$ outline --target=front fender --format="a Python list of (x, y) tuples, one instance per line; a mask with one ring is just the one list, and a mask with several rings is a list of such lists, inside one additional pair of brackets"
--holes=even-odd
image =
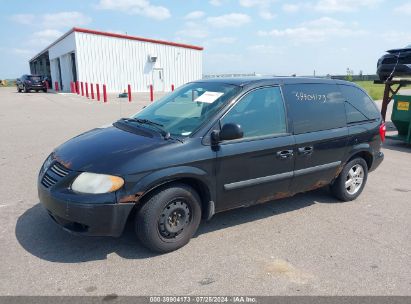
[[(202, 169), (196, 167), (186, 166), (178, 166), (176, 167), (171, 167), (152, 172), (144, 176), (138, 181), (135, 184), (126, 194), (119, 198), (119, 202), (123, 202), (132, 200), (138, 202), (141, 197), (148, 192), (166, 183), (177, 180), (185, 178), (189, 178), (194, 179), (204, 184), (208, 188), (211, 200), (215, 200), (215, 191), (212, 182), (214, 182), (210, 178), (210, 174)], [(130, 198), (134, 197), (134, 199)]]

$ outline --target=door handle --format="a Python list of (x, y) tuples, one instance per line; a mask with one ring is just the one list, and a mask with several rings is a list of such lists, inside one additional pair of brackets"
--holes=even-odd
[(278, 158), (282, 159), (286, 159), (289, 158), (293, 156), (293, 150), (282, 150), (284, 151), (280, 151), (276, 153)]
[(298, 148), (298, 153), (302, 155), (308, 155), (312, 154), (313, 150), (313, 146), (305, 146), (307, 147), (302, 147)]

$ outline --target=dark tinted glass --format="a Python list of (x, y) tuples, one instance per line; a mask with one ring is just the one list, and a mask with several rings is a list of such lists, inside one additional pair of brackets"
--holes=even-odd
[(27, 76), (28, 80), (35, 81), (41, 81), (41, 77), (39, 76)]
[(333, 84), (292, 84), (288, 85), (285, 85), (284, 90), (285, 98), (290, 107), (294, 128), (294, 133), (297, 134), (325, 130), (342, 127), (346, 125), (346, 121), (344, 103), (341, 93), (337, 86)]
[(366, 121), (369, 119), (349, 103), (347, 101), (345, 104), (347, 119), (347, 123), (351, 123), (358, 122)]
[(339, 85), (342, 93), (346, 99), (346, 101), (352, 105), (356, 109), (360, 112), (368, 119), (376, 119), (380, 117), (380, 114), (377, 107), (373, 101), (360, 89), (356, 87), (352, 86), (343, 85)]
[(249, 93), (245, 96), (222, 118), (221, 125), (228, 123), (234, 123), (239, 124), (242, 128), (244, 133), (244, 137), (252, 137), (263, 136), (286, 133), (286, 123), (284, 105), (280, 89), (277, 87), (268, 87), (264, 88), (258, 89)]

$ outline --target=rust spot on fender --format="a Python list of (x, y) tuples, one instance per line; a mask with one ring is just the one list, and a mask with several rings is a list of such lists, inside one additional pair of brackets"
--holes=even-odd
[(334, 177), (335, 178), (337, 178), (340, 174), (343, 169), (343, 166), (339, 166), (341, 167), (338, 167), (337, 171)]
[(131, 202), (136, 203), (138, 200), (138, 196), (136, 195), (126, 195), (128, 196), (124, 196), (119, 199), (119, 203), (129, 203)]
[(54, 158), (61, 164), (65, 167), (69, 169), (70, 169), (72, 164), (71, 161), (66, 161), (55, 155), (54, 154)]

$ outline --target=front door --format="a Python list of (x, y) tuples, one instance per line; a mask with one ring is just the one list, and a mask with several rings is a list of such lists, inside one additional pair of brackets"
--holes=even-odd
[(154, 91), (159, 92), (163, 92), (164, 90), (164, 72), (162, 68), (154, 68), (153, 71), (153, 81)]
[(283, 100), (279, 87), (263, 87), (251, 91), (235, 104), (220, 121), (221, 126), (227, 123), (235, 123), (240, 125), (244, 133), (244, 137), (238, 140), (226, 141), (220, 143), (217, 153), (217, 161), (216, 170), (218, 203), (215, 210), (219, 211), (268, 201), (288, 195), (290, 183), (293, 176), (294, 158), (294, 138), (288, 131)]

